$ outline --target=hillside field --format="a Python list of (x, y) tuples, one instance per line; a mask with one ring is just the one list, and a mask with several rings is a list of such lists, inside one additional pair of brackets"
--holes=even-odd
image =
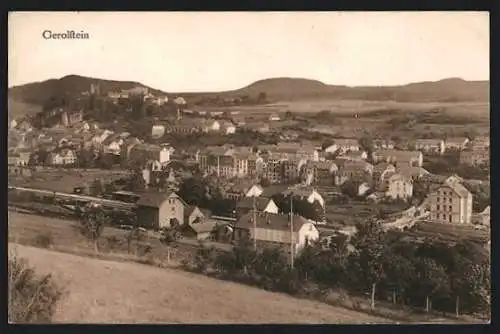
[(55, 317), (55, 323), (201, 323), (316, 323), (320, 324), (335, 323), (388, 323), (388, 320), (316, 302), (294, 298), (283, 294), (273, 293), (234, 283), (225, 282), (199, 275), (171, 269), (163, 269), (137, 264), (99, 260), (14, 244), (9, 244), (9, 249), (28, 259), (29, 263), (42, 272), (53, 273), (54, 278), (62, 284), (68, 293), (57, 309)]

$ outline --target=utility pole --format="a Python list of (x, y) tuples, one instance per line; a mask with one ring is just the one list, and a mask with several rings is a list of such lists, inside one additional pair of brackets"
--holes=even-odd
[(291, 260), (290, 258), (291, 269), (295, 268), (294, 267), (294, 256), (293, 231), (293, 194), (291, 194), (290, 197), (290, 233), (291, 231), (290, 238), (290, 248)]
[(254, 251), (256, 251), (257, 250), (256, 235), (256, 198), (257, 197), (253, 196), (253, 243)]

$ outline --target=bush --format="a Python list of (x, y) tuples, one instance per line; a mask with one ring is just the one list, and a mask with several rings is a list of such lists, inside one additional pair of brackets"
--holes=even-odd
[(25, 259), (20, 258), (14, 254), (9, 254), (8, 265), (8, 321), (14, 323), (50, 323), (54, 314), (56, 305), (63, 296), (63, 292), (54, 282), (50, 274), (40, 277), (36, 275), (34, 268), (29, 267)]
[(34, 237), (33, 241), (33, 245), (37, 247), (44, 248), (49, 248), (53, 243), (53, 239), (52, 234), (48, 233), (44, 233), (42, 234), (38, 234)]

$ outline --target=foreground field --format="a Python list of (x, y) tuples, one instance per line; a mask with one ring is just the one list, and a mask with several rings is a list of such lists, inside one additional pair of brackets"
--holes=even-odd
[(162, 269), (136, 264), (98, 260), (24, 246), (9, 244), (9, 250), (14, 249), (19, 255), (28, 259), (31, 265), (46, 273), (52, 273), (57, 280), (63, 284), (69, 293), (59, 307), (55, 316), (55, 321), (61, 323), (381, 323), (390, 321), (384, 319), (311, 301), (298, 299), (281, 294), (273, 293), (237, 284), (220, 281), (206, 277), (176, 270)]

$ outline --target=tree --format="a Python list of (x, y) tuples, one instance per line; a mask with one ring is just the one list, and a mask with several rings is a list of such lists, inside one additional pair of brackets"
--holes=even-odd
[(92, 242), (94, 247), (94, 252), (99, 252), (99, 239), (101, 236), (105, 226), (110, 223), (109, 217), (104, 213), (101, 206), (93, 203), (91, 203), (84, 208), (82, 218), (81, 216), (79, 227), (80, 232)]
[(63, 296), (63, 291), (50, 274), (42, 276), (23, 259), (19, 257), (13, 252), (9, 252), (8, 261), (8, 299), (8, 320), (12, 323), (50, 323), (55, 312), (57, 305)]
[(205, 273), (209, 267), (210, 266), (214, 263), (216, 258), (215, 255), (215, 246), (207, 247), (203, 242), (199, 242), (196, 252), (195, 257), (195, 266), (197, 271), (203, 273)]
[(275, 247), (273, 248), (264, 248), (258, 255), (255, 262), (254, 267), (255, 272), (261, 279), (263, 283), (266, 288), (271, 288), (279, 286), (279, 279), (282, 275), (282, 274), (288, 270), (287, 260), (280, 248)]
[(139, 224), (139, 220), (138, 220), (136, 215), (133, 216), (129, 218), (132, 220), (132, 225), (126, 237), (127, 241), (127, 250), (129, 254), (132, 252), (132, 247), (131, 247), (134, 240), (137, 243), (144, 239), (143, 233), (140, 228)]
[(136, 191), (138, 192), (142, 191), (146, 189), (146, 183), (144, 179), (140, 170), (136, 170), (132, 175), (130, 179), (129, 180), (128, 188), (132, 191)]
[(180, 231), (180, 225), (172, 224), (169, 228), (165, 228), (161, 230), (161, 235), (160, 242), (167, 247), (167, 262), (170, 262), (171, 252), (172, 248), (174, 247), (176, 242), (182, 238), (182, 235)]
[(295, 260), (294, 264), (296, 269), (299, 274), (299, 277), (304, 279), (308, 281), (310, 277), (314, 279), (314, 271), (319, 265), (317, 262), (319, 256), (320, 250), (316, 245), (316, 247), (309, 245), (303, 248)]
[(110, 169), (112, 168), (114, 163), (113, 159), (111, 155), (102, 153), (99, 157), (99, 164), (101, 168), (106, 169)]
[(257, 258), (257, 254), (251, 245), (250, 240), (246, 239), (240, 241), (240, 243), (233, 248), (234, 266), (234, 270), (238, 271), (242, 270), (244, 275), (248, 275), (249, 269), (252, 268), (255, 263)]
[(356, 251), (348, 260), (351, 267), (351, 274), (353, 279), (357, 279), (363, 285), (371, 284), (371, 308), (375, 309), (375, 302), (376, 288), (377, 284), (385, 278), (386, 274), (384, 264), (389, 254), (390, 250), (387, 244), (387, 235), (381, 228), (380, 224), (374, 221), (370, 221), (364, 224), (357, 224), (357, 232), (352, 241), (352, 243)]
[(426, 296), (426, 304), (425, 308), (428, 313), (431, 308), (431, 297), (434, 295), (445, 293), (449, 291), (449, 284), (447, 275), (444, 267), (436, 263), (433, 259), (427, 258), (420, 258), (415, 262), (416, 280), (414, 284), (415, 289)]
[(362, 149), (367, 152), (370, 157), (374, 150), (374, 145), (372, 137), (369, 135), (364, 135), (359, 139), (359, 143)]
[(414, 267), (412, 261), (402, 255), (393, 253), (392, 256), (386, 258), (387, 262), (383, 264), (386, 275), (388, 285), (392, 287), (393, 291), (393, 296), (392, 298), (394, 305), (397, 301), (397, 294), (399, 294), (401, 302), (404, 302), (405, 298), (405, 292), (409, 287), (412, 280), (415, 274), (414, 271)]
[(87, 149), (81, 149), (78, 153), (78, 158), (77, 160), (80, 168), (89, 168), (93, 167), (94, 157), (94, 155), (92, 151)]

